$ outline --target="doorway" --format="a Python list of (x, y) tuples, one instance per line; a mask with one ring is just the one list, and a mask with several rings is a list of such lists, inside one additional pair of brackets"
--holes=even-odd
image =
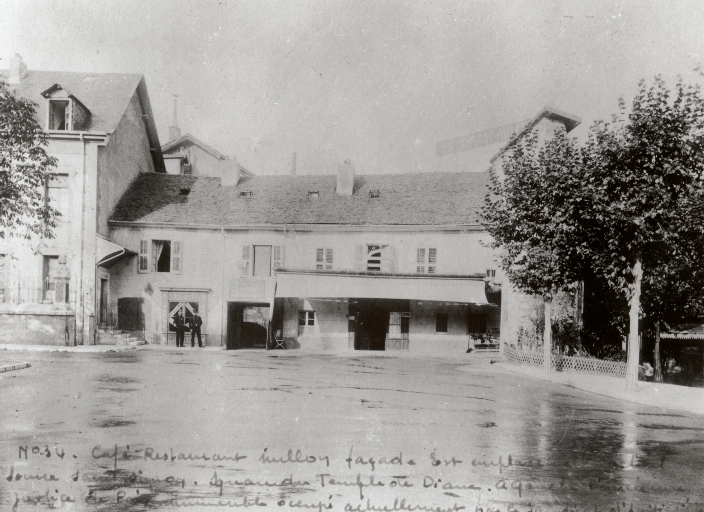
[[(401, 312), (410, 312), (410, 300), (394, 299), (350, 299), (349, 313), (350, 317), (354, 317), (354, 323), (348, 322), (348, 329), (354, 328), (354, 350), (377, 350), (382, 351), (387, 349), (387, 340), (390, 332), (392, 337), (396, 336), (396, 330), (405, 335), (406, 341), (408, 336), (408, 316), (402, 316)], [(390, 325), (393, 313), (394, 324)], [(399, 348), (408, 348), (407, 343)]]
[(108, 279), (104, 278), (100, 278), (100, 293), (99, 316), (99, 325), (104, 326), (108, 325)]
[(270, 303), (238, 303), (230, 302), (227, 306), (227, 350), (240, 349), (266, 349), (269, 333)]

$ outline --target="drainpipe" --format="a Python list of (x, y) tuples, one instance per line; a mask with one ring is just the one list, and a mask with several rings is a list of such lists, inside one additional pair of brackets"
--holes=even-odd
[(221, 348), (223, 345), (223, 339), (225, 335), (224, 330), (224, 325), (227, 321), (227, 317), (228, 311), (226, 298), (225, 293), (225, 248), (225, 239), (224, 226), (221, 226), (222, 240), (222, 260), (221, 258), (222, 266), (221, 293), (221, 299), (222, 303), (221, 312), (222, 316), (221, 321)]
[[(86, 183), (86, 142), (84, 138), (84, 134), (80, 132), (80, 138), (82, 145), (82, 193), (81, 202), (82, 208), (80, 228), (80, 238), (81, 240), (79, 264), (79, 294), (76, 302), (76, 306), (81, 308), (80, 337), (82, 346), (85, 343), (84, 337), (85, 317), (85, 306), (83, 298), (83, 287), (84, 255), (85, 235), (84, 231), (85, 227)], [(75, 340), (73, 344), (77, 344)], [(76, 340), (76, 335), (73, 339)]]

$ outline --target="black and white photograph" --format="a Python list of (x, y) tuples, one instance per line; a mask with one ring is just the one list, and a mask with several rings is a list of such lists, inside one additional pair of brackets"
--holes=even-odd
[(11, 512), (233, 510), (304, 512), (704, 512), (704, 2), (523, 0), (500, 2), (460, 0), (0, 0), (0, 510)]

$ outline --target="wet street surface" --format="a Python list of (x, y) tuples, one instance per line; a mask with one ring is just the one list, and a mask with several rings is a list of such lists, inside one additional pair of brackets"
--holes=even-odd
[(30, 353), (21, 355), (33, 367), (0, 375), (2, 439), (0, 445), (0, 510), (202, 510), (248, 508), (256, 510), (342, 510), (595, 511), (704, 511), (704, 418), (624, 403), (554, 384), (526, 379), (471, 358), (455, 361), (416, 357), (311, 355), (293, 351), (202, 351), (187, 349), (179, 351), (141, 350), (104, 354)]

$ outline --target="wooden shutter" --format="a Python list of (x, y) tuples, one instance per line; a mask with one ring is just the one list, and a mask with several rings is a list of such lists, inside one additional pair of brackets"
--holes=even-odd
[(171, 272), (175, 274), (181, 274), (182, 268), (182, 241), (171, 241)]
[(329, 270), (333, 269), (333, 249), (329, 248), (325, 250), (325, 269)]
[(358, 244), (355, 247), (355, 254), (354, 265), (356, 270), (364, 270), (364, 261), (365, 249), (364, 245)]
[(388, 246), (384, 249), (382, 249), (381, 270), (383, 272), (388, 272), (392, 273), (396, 271), (396, 256), (395, 247), (391, 246)]
[(316, 251), (316, 259), (315, 268), (319, 270), (325, 269), (324, 268), (324, 248), (317, 248)]
[(273, 246), (273, 268), (277, 269), (279, 268), (283, 268), (283, 253), (284, 247), (280, 245), (275, 245), (277, 246)]
[(139, 255), (138, 266), (138, 273), (149, 273), (149, 240), (141, 240), (140, 243)]
[(152, 256), (152, 272), (156, 272), (157, 270), (157, 258), (158, 244), (154, 242), (152, 242), (151, 246), (152, 248), (152, 252), (151, 250)]
[(242, 256), (241, 277), (248, 277), (250, 274), (251, 263), (252, 257), (252, 250), (250, 245), (242, 245)]
[(426, 260), (425, 255), (425, 248), (417, 248), (416, 269), (416, 273), (424, 273), (425, 271), (425, 264)]
[(436, 273), (437, 265), (437, 248), (428, 248), (428, 273)]

